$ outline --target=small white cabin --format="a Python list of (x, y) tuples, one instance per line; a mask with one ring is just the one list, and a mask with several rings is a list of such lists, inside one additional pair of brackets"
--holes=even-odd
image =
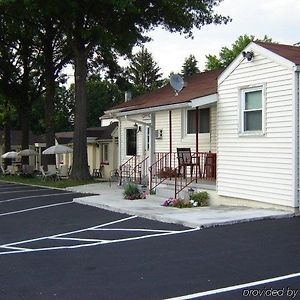
[(217, 148), (217, 190), (219, 195), (238, 198), (290, 207), (299, 207), (299, 87), (300, 47), (268, 43), (262, 43), (256, 42), (249, 45), (218, 78), (218, 101), (217, 124), (218, 131)]
[[(175, 177), (175, 193), (195, 182), (200, 183), (205, 188), (208, 184), (219, 204), (226, 204), (274, 207), (293, 209), (299, 207), (299, 93), (300, 47), (269, 43), (252, 42), (244, 50), (225, 70), (217, 70), (200, 73), (185, 79), (186, 83), (184, 89), (177, 95), (169, 85), (158, 90), (138, 97), (114, 107), (105, 113), (107, 117), (113, 117), (119, 119), (119, 157), (120, 173), (142, 183), (148, 182), (150, 190), (154, 189), (164, 181)], [(179, 166), (177, 148), (190, 148), (192, 160), (198, 167), (187, 166), (190, 178), (183, 181)]]

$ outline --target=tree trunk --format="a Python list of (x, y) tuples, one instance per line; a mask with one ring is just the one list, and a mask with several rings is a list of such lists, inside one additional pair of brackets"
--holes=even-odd
[[(5, 114), (3, 128), (4, 149), (4, 153), (11, 151), (11, 138), (10, 113), (10, 107), (8, 103), (8, 101), (6, 101), (5, 104)], [(4, 167), (6, 168), (7, 165), (11, 163), (11, 159), (5, 159), (4, 162)]]
[[(45, 106), (44, 108), (45, 112), (46, 134), (46, 146), (47, 148), (55, 144), (55, 130), (54, 126), (55, 94), (55, 79), (53, 57), (52, 39), (48, 40), (45, 40), (44, 50), (45, 52), (45, 79), (46, 85), (45, 102)], [(43, 161), (44, 165), (52, 164), (56, 164), (55, 155), (45, 155), (44, 159)]]
[(76, 47), (75, 56), (75, 122), (74, 126), (73, 149), (73, 161), (72, 172), (71, 176), (73, 179), (84, 180), (89, 179), (90, 175), (88, 166), (87, 153), (86, 120), (86, 87), (87, 65), (87, 57), (86, 53), (85, 48)]
[[(21, 130), (22, 134), (21, 145), (21, 149), (28, 149), (29, 147), (29, 126), (30, 114), (31, 106), (30, 108), (27, 100), (27, 105), (25, 105), (21, 108), (19, 108), (19, 115), (21, 122)], [(27, 156), (23, 156), (22, 159), (22, 164), (27, 164), (29, 163), (29, 159)]]

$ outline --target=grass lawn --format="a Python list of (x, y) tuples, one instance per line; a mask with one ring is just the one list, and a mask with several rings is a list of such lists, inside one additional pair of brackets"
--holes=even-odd
[(0, 181), (4, 181), (11, 182), (33, 185), (43, 186), (59, 188), (64, 188), (74, 186), (82, 185), (86, 184), (97, 183), (97, 181), (93, 180), (94, 179), (86, 180), (80, 180), (66, 179), (55, 181), (49, 179), (43, 180), (42, 179), (38, 177), (34, 177), (30, 178), (19, 176), (6, 176), (0, 175)]

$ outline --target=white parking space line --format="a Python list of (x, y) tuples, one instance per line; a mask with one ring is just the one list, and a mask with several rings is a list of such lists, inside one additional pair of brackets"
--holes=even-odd
[(115, 243), (122, 242), (138, 240), (143, 239), (155, 237), (159, 237), (162, 236), (179, 234), (191, 232), (196, 231), (201, 229), (198, 227), (196, 228), (194, 228), (180, 231), (174, 232), (170, 231), (170, 232), (161, 233), (149, 235), (140, 236), (136, 237), (126, 238), (123, 239), (109, 240), (105, 242), (102, 243), (104, 244)]
[(69, 202), (64, 202), (58, 203), (47, 205), (35, 207), (21, 210), (14, 211), (0, 214), (0, 217), (5, 216), (21, 213), (22, 213), (35, 210), (47, 208), (56, 206), (60, 206), (61, 205), (73, 203), (73, 201), (67, 201)]
[(15, 198), (5, 200), (1, 201), (0, 200), (0, 204), (2, 203), (14, 201), (19, 200), (30, 198), (48, 197), (53, 196), (63, 195), (72, 194), (76, 194), (73, 192), (62, 192), (64, 193), (49, 194), (41, 195), (27, 196)]
[(2, 246), (2, 248), (14, 250), (26, 251), (30, 251), (30, 249), (26, 248), (19, 247), (7, 246)]
[(60, 240), (75, 241), (80, 241), (95, 242), (104, 242), (108, 240), (93, 239), (77, 238), (68, 238), (58, 237), (60, 238), (53, 237), (55, 238), (50, 238), (48, 239)]
[[(74, 249), (93, 246), (102, 245), (107, 245), (112, 243), (133, 241), (138, 240), (163, 236), (179, 234), (200, 230), (200, 227), (196, 228), (179, 231), (175, 231), (143, 229), (144, 228), (131, 230), (134, 232), (140, 231), (143, 232), (154, 232), (153, 234), (149, 234), (141, 236), (137, 236), (128, 238), (117, 239), (107, 240), (89, 238), (87, 239), (79, 237), (67, 237), (68, 235), (95, 230), (104, 229), (103, 227), (123, 222), (137, 218), (137, 216), (131, 216), (125, 218), (94, 226), (82, 229), (71, 231), (50, 236), (43, 237), (32, 239), (20, 241), (2, 245), (0, 245), (0, 249), (3, 248), (15, 247), (17, 249), (14, 251), (10, 251), (0, 252), (0, 255), (15, 254), (19, 253), (45, 251), (64, 249)], [(18, 250), (19, 246), (20, 246), (35, 242), (41, 241), (43, 240), (57, 240), (68, 241), (81, 242), (80, 244), (60, 246), (47, 247), (41, 248), (32, 248), (28, 247), (23, 250)], [(130, 231), (130, 229), (126, 229), (125, 231)], [(114, 231), (119, 230), (117, 229), (113, 229)], [(82, 242), (88, 242), (83, 244)]]
[(181, 296), (172, 298), (168, 298), (164, 300), (182, 300), (198, 298), (222, 293), (229, 292), (241, 289), (243, 289), (259, 285), (261, 285), (284, 280), (293, 278), (298, 277), (300, 276), (300, 271), (299, 273), (295, 273), (277, 277), (267, 279), (248, 283), (236, 285), (228, 287), (212, 290), (186, 295)]
[(159, 232), (163, 233), (168, 232), (181, 232), (179, 231), (160, 230), (152, 229), (147, 229), (127, 228), (100, 228), (96, 229), (92, 229), (92, 230), (99, 231), (126, 231), (135, 232), (133, 231), (140, 232)]
[(126, 221), (132, 219), (137, 218), (137, 216), (132, 216), (126, 218), (99, 225), (98, 225), (83, 229), (72, 231), (67, 232), (59, 234), (43, 237), (32, 239), (20, 241), (2, 245), (0, 245), (0, 247), (9, 246), (26, 243), (38, 241), (50, 238), (53, 238), (71, 234), (83, 232), (88, 230), (102, 226), (106, 226), (112, 224), (118, 223), (124, 221)]

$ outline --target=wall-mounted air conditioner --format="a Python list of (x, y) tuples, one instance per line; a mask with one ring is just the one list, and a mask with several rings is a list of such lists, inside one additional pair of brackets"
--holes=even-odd
[(155, 138), (158, 139), (162, 139), (163, 131), (162, 129), (158, 129), (160, 130), (155, 130)]

